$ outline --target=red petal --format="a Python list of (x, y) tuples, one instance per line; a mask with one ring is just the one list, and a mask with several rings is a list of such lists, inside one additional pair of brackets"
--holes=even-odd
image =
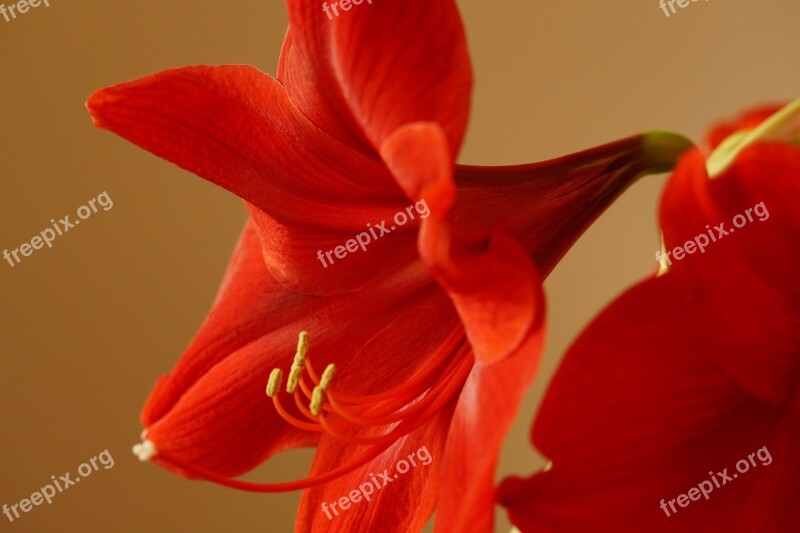
[(304, 292), (322, 294), (350, 291), (382, 274), (374, 265), (380, 260), (388, 270), (397, 269), (415, 255), (415, 220), (385, 238), (369, 243), (368, 254), (360, 250), (345, 257), (348, 265), (322, 265), (317, 255), (319, 249), (323, 254), (367, 231), (367, 224), (389, 220), (409, 204), (380, 160), (345, 147), (312, 125), (296, 108), (279, 82), (251, 67), (229, 66), (223, 67), (194, 67), (169, 71), (96, 92), (87, 104), (98, 126), (115, 132), (136, 144), (236, 194), (263, 211), (251, 210), (258, 224), (269, 270), (286, 286)]
[[(444, 463), (444, 442), (455, 401), (450, 400), (423, 426), (393, 443), (389, 449), (371, 462), (332, 482), (306, 490), (298, 516), (298, 529), (304, 531), (323, 530), (330, 527), (341, 531), (420, 531), (433, 509), (439, 484), (439, 473)], [(383, 316), (386, 327), (367, 341), (354, 357), (338, 370), (332, 386), (333, 393), (388, 393), (393, 388), (408, 383), (418, 364), (438, 350), (447, 350), (456, 360), (470, 356), (460, 324), (445, 293), (434, 284), (435, 292), (427, 292), (426, 301), (420, 301), (389, 317)], [(323, 502), (331, 504), (370, 480), (370, 472), (377, 476), (387, 468), (392, 474), (398, 461), (417, 451), (424, 446), (432, 457), (429, 465), (419, 465), (375, 493), (371, 502), (362, 502), (336, 517), (328, 518), (321, 508)], [(326, 434), (321, 440), (311, 474), (322, 474), (360, 458), (370, 447), (343, 443)], [(375, 428), (361, 428), (357, 431), (342, 430), (352, 436), (375, 436)], [(414, 421), (404, 421), (397, 428)]]
[(384, 159), (410, 197), (427, 203), (431, 215), (423, 221), (419, 239), (420, 254), (426, 265), (448, 291), (458, 311), (478, 360), (490, 360), (503, 357), (518, 347), (529, 331), (537, 315), (543, 311), (540, 296), (541, 279), (524, 250), (510, 238), (500, 234), (489, 237), (480, 234), (464, 237), (457, 234), (459, 228), (446, 219), (454, 197), (451, 158), (443, 132), (436, 124), (422, 123), (402, 127), (388, 139), (380, 151)]
[[(418, 366), (426, 352), (414, 349), (443, 339), (447, 332), (459, 327), (451, 306), (443, 292), (429, 283), (437, 292), (425, 291), (428, 312), (419, 313), (420, 302), (397, 283), (397, 295), (386, 288), (377, 288), (364, 298), (306, 299), (282, 310), (290, 316), (304, 315), (294, 322), (273, 330), (263, 316), (250, 317), (262, 324), (263, 335), (225, 357), (195, 382), (188, 385), (184, 393), (164, 416), (148, 427), (148, 437), (164, 455), (218, 474), (236, 476), (252, 468), (276, 452), (293, 446), (308, 445), (316, 441), (316, 433), (299, 434), (279, 417), (264, 391), (270, 370), (276, 366), (288, 371), (293, 356), (298, 332), (306, 328), (310, 333), (312, 362), (319, 373), (329, 362), (339, 366), (335, 385), (350, 394), (368, 394), (380, 392), (401, 382)], [(171, 378), (183, 385), (182, 375), (176, 371)], [(330, 316), (339, 317), (334, 329), (330, 324)], [(398, 339), (407, 339), (412, 349), (407, 349)], [(386, 339), (378, 343), (372, 340), (381, 335)], [(165, 467), (175, 469), (167, 461)]]
[[(673, 259), (670, 275), (680, 278), (680, 286), (685, 298), (692, 303), (682, 313), (692, 318), (697, 337), (713, 359), (747, 391), (770, 402), (781, 402), (791, 395), (795, 374), (800, 371), (800, 358), (796, 349), (800, 344), (800, 285), (797, 281), (797, 266), (800, 262), (800, 216), (800, 148), (775, 143), (756, 145), (742, 152), (731, 169), (718, 179), (708, 180), (705, 171), (705, 162), (699, 151), (690, 152), (682, 160), (664, 194), (661, 217), (667, 249), (710, 241), (701, 254), (696, 251), (680, 260)], [(716, 328), (708, 329), (708, 317), (713, 315)], [(714, 227), (720, 226), (729, 235), (721, 235)], [(741, 227), (736, 228), (733, 221), (736, 216)]]
[[(286, 425), (264, 398), (265, 375), (272, 367), (283, 364), (292, 355), (298, 332), (285, 326), (299, 322), (313, 304), (309, 298), (292, 294), (283, 289), (266, 270), (253, 223), (248, 221), (232, 258), (213, 308), (188, 348), (171, 373), (161, 378), (145, 404), (141, 417), (143, 426), (148, 430), (147, 438), (155, 443), (160, 450), (170, 453), (190, 464), (198, 464), (230, 476), (248, 470), (270, 455), (287, 448), (315, 444), (317, 435), (299, 431)], [(266, 346), (265, 338), (272, 332), (279, 332), (269, 338), (272, 346)]]
[[(549, 390), (534, 427), (534, 443), (553, 463), (552, 470), (525, 481), (516, 479), (506, 481), (500, 488), (500, 500), (506, 505), (515, 524), (524, 531), (789, 531), (800, 517), (795, 502), (800, 494), (799, 457), (794, 451), (800, 443), (796, 412), (789, 403), (772, 407), (744, 394), (718, 367), (699, 344), (686, 315), (687, 303), (682, 299), (674, 278), (670, 274), (635, 287), (604, 311), (571, 348)], [(709, 500), (696, 501), (669, 517), (658, 507), (662, 499), (669, 501), (709, 478), (708, 471), (734, 473), (736, 463), (765, 445), (775, 461), (770, 466), (761, 465), (711, 493)], [(708, 331), (716, 328), (713, 315), (706, 317)]]
[[(419, 222), (413, 219), (401, 226), (395, 223), (394, 218), (397, 213), (403, 213), (409, 202), (396, 202), (392, 208), (376, 207), (371, 209), (354, 207), (345, 215), (335, 206), (318, 205), (310, 208), (307, 214), (315, 213), (316, 220), (303, 226), (300, 222), (289, 224), (251, 205), (246, 206), (254, 221), (264, 250), (264, 257), (270, 270), (287, 288), (308, 294), (324, 295), (355, 291), (414, 263), (419, 264), (415, 243)], [(337, 224), (344, 218), (350, 229), (331, 229), (330, 224)]]
[(481, 233), (490, 228), (511, 235), (532, 257), (542, 275), (546, 276), (585, 230), (637, 179), (645, 174), (662, 172), (671, 169), (680, 153), (692, 145), (686, 139), (673, 134), (654, 132), (624, 139), (578, 153), (539, 163), (504, 167), (483, 167), (461, 166), (456, 168), (457, 197), (451, 219), (463, 234)]
[(472, 75), (464, 30), (454, 0), (405, 0), (401, 2), (376, 1), (357, 5), (330, 20), (317, 0), (289, 0), (290, 30), (283, 48), (278, 77), (286, 86), (293, 100), (314, 123), (341, 141), (352, 146), (362, 146), (367, 142), (377, 149), (395, 129), (409, 122), (432, 121), (441, 125), (446, 133), (450, 150), (455, 155), (461, 144), (468, 117)]
[[(253, 223), (249, 219), (232, 256), (214, 304), (204, 322), (171, 374), (162, 378), (148, 400), (142, 412), (141, 421), (144, 427), (154, 424), (173, 408), (180, 397), (204, 375), (228, 356), (271, 331), (296, 321), (302, 317), (300, 303), (308, 299), (287, 292), (266, 270)], [(274, 364), (286, 357), (282, 354), (275, 358)]]
[[(296, 432), (277, 415), (264, 390), (271, 368), (289, 369), (300, 330), (310, 332), (312, 365), (319, 371), (331, 362), (339, 367), (335, 384), (350, 394), (380, 393), (406, 379), (432, 347), (462, 328), (447, 296), (423, 268), (406, 268), (363, 294), (314, 298), (285, 290), (267, 273), (250, 223), (237, 250), (215, 307), (173, 372), (155, 388), (142, 416), (149, 438), (166, 457), (222, 475), (233, 476), (249, 470), (273, 454), (289, 447), (314, 444), (317, 434)], [(161, 462), (164, 466), (178, 470), (167, 462)]]
[(510, 356), (494, 364), (478, 364), (465, 384), (456, 409), (448, 436), (441, 492), (436, 518), (436, 531), (445, 531), (493, 532), (494, 495), (494, 483), (497, 461), (507, 431), (514, 419), (523, 396), (533, 379), (539, 364), (543, 338), (544, 324), (538, 324), (524, 343)]
[[(418, 532), (422, 530), (434, 509), (441, 480), (441, 470), (445, 457), (444, 450), (445, 438), (452, 411), (452, 403), (421, 428), (399, 440), (373, 461), (334, 481), (305, 491), (297, 516), (296, 530), (301, 531), (349, 531)], [(321, 440), (312, 469), (312, 474), (323, 473), (355, 459), (364, 453), (362, 447), (348, 445), (327, 436)], [(323, 510), (323, 502), (328, 507), (363, 487), (363, 494), (368, 492), (373, 479), (377, 480), (379, 488), (371, 487), (374, 491), (369, 502), (363, 499), (344, 510), (338, 505), (338, 517), (330, 509), (331, 520)], [(398, 463), (404, 459), (410, 468), (403, 474), (398, 472)], [(410, 455), (414, 455), (415, 467), (410, 462)], [(381, 474), (388, 476), (391, 480), (385, 480)]]
[[(502, 485), (501, 498), (519, 527), (532, 531), (569, 530), (658, 531), (793, 530), (800, 522), (795, 502), (800, 494), (800, 483), (794, 474), (800, 463), (795, 450), (800, 442), (800, 356), (800, 288), (794, 275), (800, 254), (796, 246), (800, 232), (800, 149), (780, 144), (760, 144), (744, 150), (728, 173), (710, 182), (705, 173), (705, 162), (698, 150), (685, 154), (669, 184), (662, 203), (662, 222), (668, 249), (704, 232), (705, 223), (722, 223), (761, 200), (769, 207), (768, 223), (753, 221), (710, 245), (705, 252), (674, 261), (666, 276), (647, 281), (627, 293), (602, 313), (571, 348), (546, 397), (534, 429), (534, 442), (553, 463), (553, 469), (527, 481), (511, 480)], [(658, 505), (672, 500), (726, 467), (733, 473), (735, 464), (764, 446), (774, 459), (774, 466), (762, 464), (711, 497), (669, 516)]]

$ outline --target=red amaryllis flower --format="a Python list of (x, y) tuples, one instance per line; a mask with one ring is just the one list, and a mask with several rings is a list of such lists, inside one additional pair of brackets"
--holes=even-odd
[[(96, 124), (242, 197), (251, 215), (210, 314), (174, 370), (158, 382), (142, 413), (146, 441), (135, 449), (139, 456), (186, 475), (248, 490), (273, 491), (306, 488), (297, 521), (298, 530), (340, 529), (395, 531), (419, 530), (436, 507), (439, 531), (491, 530), (495, 459), (519, 401), (537, 366), (543, 328), (542, 280), (577, 237), (637, 175), (670, 167), (685, 141), (666, 134), (642, 135), (543, 164), (496, 168), (453, 166), (467, 122), (472, 76), (462, 25), (453, 0), (410, 0), (364, 4), (331, 21), (320, 11), (318, 2), (289, 0), (290, 25), (281, 56), (278, 80), (247, 66), (196, 67), (173, 70), (99, 91), (87, 103)], [(290, 483), (254, 484), (233, 479), (282, 450), (300, 446), (318, 446), (308, 479)], [(375, 492), (354, 511), (345, 509), (341, 499), (381, 474)], [(392, 478), (401, 460), (424, 448), (431, 461)], [(303, 331), (298, 358), (292, 363), (296, 338)], [(271, 399), (263, 395), (269, 374)]]
[[(498, 496), (521, 531), (797, 531), (800, 527), (800, 453), (800, 283), (796, 272), (800, 254), (800, 146), (784, 142), (758, 140), (781, 135), (788, 139), (800, 132), (800, 101), (745, 135), (744, 144), (728, 141), (708, 162), (722, 173), (710, 180), (703, 155), (696, 149), (683, 156), (665, 191), (660, 211), (666, 251), (670, 251), (668, 272), (636, 285), (603, 311), (570, 349), (546, 396), (533, 430), (533, 442), (552, 463), (546, 471), (526, 480), (510, 479), (502, 483)], [(751, 112), (744, 121), (715, 129), (732, 132), (753, 126)]]

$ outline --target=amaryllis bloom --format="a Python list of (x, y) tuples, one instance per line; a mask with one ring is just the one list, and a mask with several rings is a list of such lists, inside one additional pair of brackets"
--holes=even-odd
[[(172, 372), (160, 379), (143, 409), (144, 442), (135, 448), (140, 457), (187, 476), (253, 491), (305, 489), (297, 520), (297, 530), (352, 530), (419, 531), (436, 508), (438, 531), (486, 531), (492, 528), (494, 469), (502, 440), (539, 361), (544, 318), (541, 282), (580, 234), (638, 175), (669, 169), (686, 142), (680, 137), (661, 133), (633, 137), (568, 157), (533, 165), (488, 168), (454, 165), (468, 119), (472, 77), (464, 32), (453, 0), (409, 0), (363, 4), (330, 20), (315, 1), (289, 0), (290, 25), (282, 51), (277, 79), (248, 66), (201, 66), (172, 70), (96, 92), (87, 103), (96, 124), (244, 198), (250, 216), (209, 316)], [(318, 447), (308, 478), (294, 482), (258, 485), (234, 479), (283, 450), (304, 446)], [(330, 507), (372, 478), (382, 484), (356, 510)], [(394, 478), (395, 466), (423, 447), (433, 459)], [(359, 235), (369, 246), (353, 246)]]
[[(717, 532), (730, 531), (788, 532), (800, 530), (800, 294), (800, 144), (800, 100), (759, 125), (771, 109), (748, 113), (739, 121), (716, 128), (710, 138), (717, 149), (708, 161), (697, 148), (683, 155), (663, 194), (660, 217), (669, 269), (633, 287), (603, 311), (572, 346), (549, 389), (533, 429), (533, 443), (552, 462), (545, 471), (526, 480), (511, 478), (502, 484), (498, 496), (521, 531)], [(717, 147), (726, 134), (735, 135)]]

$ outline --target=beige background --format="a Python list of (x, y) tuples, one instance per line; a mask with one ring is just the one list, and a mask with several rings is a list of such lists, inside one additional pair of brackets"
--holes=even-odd
[[(0, 248), (12, 249), (105, 190), (115, 204), (13, 268), (0, 262), (0, 505), (17, 503), (56, 476), (107, 449), (117, 462), (11, 524), (0, 514), (0, 531), (290, 531), (298, 495), (252, 495), (183, 479), (152, 466), (139, 464), (129, 451), (139, 434), (138, 412), (155, 379), (173, 365), (207, 310), (246, 214), (238, 199), (92, 126), (82, 103), (94, 89), (171, 67), (203, 63), (251, 63), (273, 74), (286, 25), (284, 2), (276, 0), (225, 2), (177, 0), (163, 1), (51, 0), (51, 7), (34, 9), (10, 23), (0, 22)], [(698, 138), (707, 124), (752, 103), (800, 96), (800, 71), (797, 67), (800, 6), (795, 0), (716, 0), (696, 3), (666, 19), (655, 0), (545, 2), (541, 0), (461, 0), (476, 74), (473, 114), (461, 161), (474, 164), (526, 163), (574, 151), (646, 129), (674, 129)], [(548, 281), (550, 335), (544, 369), (506, 446), (500, 473), (530, 471), (539, 464), (526, 441), (535, 406), (563, 348), (605, 301), (653, 268), (658, 241), (654, 210), (664, 177), (652, 177), (637, 185), (584, 237)], [(302, 477), (310, 455), (303, 450), (253, 474), (258, 479)], [(509, 527), (499, 512), (500, 531)]]

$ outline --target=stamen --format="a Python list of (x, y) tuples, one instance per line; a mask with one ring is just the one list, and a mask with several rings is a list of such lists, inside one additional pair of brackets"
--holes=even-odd
[[(375, 404), (382, 402), (387, 399), (395, 398), (411, 394), (415, 391), (424, 390), (426, 383), (437, 379), (437, 375), (441, 375), (441, 369), (453, 358), (453, 353), (460, 350), (460, 344), (464, 341), (458, 331), (452, 331), (440, 346), (415, 373), (408, 381), (391, 390), (375, 394), (361, 395), (347, 395), (337, 391), (337, 397), (339, 401), (344, 403)], [(306, 366), (311, 376), (316, 378), (309, 360)]]
[[(335, 364), (329, 364), (321, 375), (314, 370), (308, 357), (309, 344), (307, 332), (300, 332), (297, 350), (287, 384), (287, 392), (293, 395), (298, 412), (308, 420), (301, 420), (285, 409), (280, 400), (280, 391), (283, 375), (282, 370), (276, 368), (271, 371), (266, 391), (279, 415), (288, 423), (299, 429), (326, 434), (344, 442), (369, 447), (364, 454), (352, 461), (317, 476), (286, 483), (256, 483), (228, 478), (194, 465), (187, 465), (163, 452), (159, 454), (159, 461), (170, 463), (201, 478), (238, 489), (259, 492), (276, 492), (311, 487), (337, 478), (362, 466), (381, 454), (401, 438), (420, 428), (456, 397), (473, 368), (474, 361), (462, 332), (452, 331), (435, 351), (402, 384), (379, 393), (364, 395), (348, 395), (329, 390), (337, 370)], [(134, 452), (144, 461), (158, 453), (152, 442), (147, 441), (134, 447)], [(304, 407), (307, 400), (310, 408)]]
[(266, 396), (273, 397), (277, 394), (281, 384), (283, 376), (283, 371), (275, 367), (271, 372), (266, 390)]
[[(344, 421), (363, 427), (384, 427), (380, 435), (387, 436), (385, 426), (426, 416), (429, 407), (441, 394), (449, 394), (448, 384), (454, 381), (459, 387), (466, 376), (462, 375), (463, 362), (470, 357), (464, 349), (463, 338), (456, 332), (451, 332), (445, 341), (405, 383), (390, 390), (377, 394), (354, 396), (327, 391), (336, 368), (332, 365), (328, 365), (321, 380), (314, 370), (310, 358), (305, 360), (305, 370), (313, 382), (310, 387), (303, 378), (299, 380), (299, 387), (310, 402), (312, 410), (305, 409), (300, 403), (299, 389), (294, 397), (300, 411), (310, 420), (327, 425), (318, 417), (324, 412), (341, 417)], [(333, 437), (341, 438), (342, 434), (337, 431), (329, 430)], [(342, 440), (353, 442), (350, 438), (345, 436)], [(320, 387), (315, 391), (310, 388), (315, 385)]]
[(309, 408), (311, 413), (315, 416), (319, 416), (323, 403), (323, 391), (320, 386), (316, 386), (313, 390), (310, 404)]
[(335, 374), (336, 368), (334, 364), (329, 364), (326, 368), (320, 380), (319, 386), (323, 391), (327, 389)]
[(336, 368), (334, 364), (329, 364), (323, 373), (319, 384), (312, 391), (310, 407), (310, 411), (314, 416), (318, 416), (320, 413), (323, 405), (324, 399), (323, 395), (327, 389), (335, 374)]
[[(316, 422), (315, 416), (311, 413), (301, 397), (300, 391), (296, 390), (294, 394), (295, 404), (299, 411), (307, 418), (312, 421)], [(307, 403), (310, 398), (310, 394), (308, 394), (308, 398), (305, 400)], [(301, 379), (301, 387), (305, 386)]]
[(464, 357), (459, 363), (452, 380), (443, 383), (439, 394), (427, 396), (420, 403), (413, 406), (423, 405), (422, 413), (413, 417), (404, 417), (401, 422), (387, 433), (374, 437), (352, 437), (345, 435), (338, 431), (329, 424), (325, 415), (319, 417), (320, 423), (327, 433), (344, 442), (348, 442), (352, 444), (382, 444), (388, 447), (402, 437), (414, 431), (423, 425), (444, 406), (446, 402), (451, 400), (456, 391), (461, 387), (472, 369), (472, 363)]
[(292, 395), (297, 387), (300, 377), (305, 367), (305, 363), (307, 356), (309, 346), (308, 335), (307, 331), (303, 331), (299, 334), (296, 354), (290, 370), (286, 391)]
[[(312, 389), (306, 384), (305, 379), (301, 379), (299, 384), (302, 391), (305, 396), (306, 396), (307, 400), (311, 400)], [(315, 382), (315, 385), (319, 383)]]
[[(225, 486), (245, 491), (274, 493), (302, 489), (319, 485), (335, 479), (365, 465), (386, 451), (400, 436), (405, 435), (417, 429), (446, 404), (463, 384), (472, 367), (472, 362), (466, 357), (468, 348), (458, 350), (455, 356), (462, 358), (454, 377), (446, 382), (445, 390), (432, 403), (421, 416), (411, 421), (405, 419), (389, 433), (381, 444), (371, 446), (361, 455), (349, 463), (345, 464), (319, 475), (295, 481), (279, 483), (259, 483), (229, 478), (205, 469), (195, 464), (188, 464), (179, 459), (168, 454), (161, 454), (160, 459), (173, 465), (200, 478)], [(276, 395), (273, 399), (277, 407), (279, 403)]]
[(286, 411), (280, 402), (278, 396), (274, 396), (272, 399), (276, 410), (282, 418), (295, 427), (299, 429), (315, 432), (322, 432), (323, 430), (319, 424), (302, 421), (296, 418)]
[(274, 369), (270, 375), (267, 391), (279, 415), (294, 427), (315, 432), (323, 432), (343, 442), (358, 445), (375, 445), (387, 447), (400, 438), (422, 426), (456, 395), (472, 369), (473, 361), (462, 332), (452, 331), (438, 347), (403, 383), (380, 392), (364, 395), (349, 395), (330, 389), (338, 368), (333, 364), (328, 364), (322, 373), (316, 372), (308, 355), (309, 347), (308, 333), (300, 332), (297, 351), (292, 365), (286, 390), (292, 395), (300, 418), (285, 409), (278, 397), (283, 375), (279, 369)]
[(327, 395), (331, 410), (345, 419), (353, 423), (365, 426), (384, 425), (397, 422), (416, 415), (435, 399), (442, 391), (447, 389), (447, 384), (456, 379), (459, 368), (463, 365), (461, 361), (457, 358), (450, 362), (440, 376), (438, 380), (426, 385), (425, 392), (420, 393), (421, 399), (415, 403), (408, 397), (400, 395), (393, 401), (386, 401), (384, 405), (372, 404), (356, 413), (351, 412), (354, 406), (341, 404), (337, 395), (332, 392)]

